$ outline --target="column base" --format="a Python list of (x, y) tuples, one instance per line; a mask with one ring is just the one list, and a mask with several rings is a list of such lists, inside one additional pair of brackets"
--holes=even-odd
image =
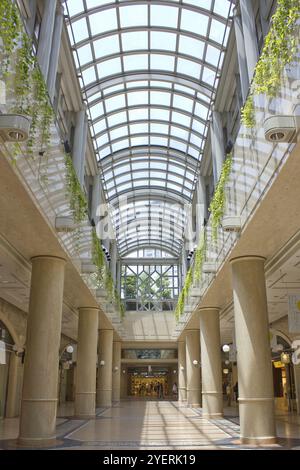
[(263, 446), (272, 445), (277, 443), (277, 438), (275, 437), (263, 437), (259, 438), (247, 437), (241, 437), (240, 440), (241, 444), (244, 444), (258, 446)]
[(87, 415), (83, 414), (76, 414), (71, 416), (70, 418), (74, 419), (83, 420), (90, 420), (95, 419), (96, 415), (96, 412), (95, 414), (91, 414)]
[(13, 444), (12, 442), (12, 447), (21, 448), (45, 448), (58, 446), (63, 444), (63, 441), (56, 439), (56, 435), (55, 437), (48, 439), (28, 439), (19, 437)]
[(192, 408), (201, 408), (201, 404), (199, 403), (194, 403), (192, 404), (188, 403), (188, 406)]
[(96, 404), (97, 408), (100, 407), (111, 407), (112, 405), (112, 391), (110, 390), (97, 389), (97, 395)]
[(208, 419), (223, 418), (223, 413), (202, 413), (202, 417)]

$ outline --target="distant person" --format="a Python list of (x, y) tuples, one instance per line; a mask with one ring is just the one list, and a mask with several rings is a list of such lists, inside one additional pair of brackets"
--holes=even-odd
[(237, 403), (238, 399), (238, 382), (236, 382), (233, 388), (234, 395), (234, 399)]
[(173, 397), (176, 398), (177, 398), (178, 389), (176, 381), (173, 385), (172, 389)]
[(227, 402), (227, 406), (230, 407), (231, 405), (232, 391), (230, 383), (229, 382), (226, 386), (226, 392)]
[(158, 386), (158, 398), (163, 398), (163, 387), (162, 383), (159, 383)]

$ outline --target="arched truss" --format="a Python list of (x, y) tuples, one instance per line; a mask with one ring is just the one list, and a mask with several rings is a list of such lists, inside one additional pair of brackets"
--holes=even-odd
[[(164, 213), (173, 204), (181, 206), (191, 201), (207, 133), (207, 123), (217, 86), (227, 39), (233, 0), (130, 0), (67, 0), (65, 9), (70, 37), (83, 95), (87, 103), (94, 145), (103, 174), (108, 201), (113, 206), (112, 215), (118, 239), (119, 251), (122, 256), (141, 246), (159, 246), (175, 255), (180, 253), (185, 220), (174, 211), (176, 222), (172, 227), (165, 226), (164, 218), (152, 216), (151, 204), (157, 213)], [(124, 225), (131, 211), (137, 223), (135, 229)], [(127, 196), (127, 206), (119, 201)]]

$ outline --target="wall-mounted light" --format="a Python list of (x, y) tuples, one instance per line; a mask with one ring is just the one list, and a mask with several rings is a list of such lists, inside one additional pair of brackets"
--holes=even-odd
[(230, 363), (230, 361), (229, 360), (225, 360), (225, 365), (229, 365)]
[(16, 114), (2, 114), (0, 117), (0, 134), (5, 141), (12, 142), (23, 142), (27, 140), (29, 135), (30, 125), (30, 121), (28, 117), (22, 115)]
[(119, 369), (118, 365), (117, 367), (116, 365), (114, 368), (114, 371), (118, 371)]
[(74, 350), (74, 347), (72, 345), (68, 345), (66, 349), (67, 353), (68, 353), (72, 354)]
[(284, 364), (289, 364), (290, 362), (290, 355), (288, 353), (284, 352), (281, 355), (281, 362)]
[(225, 352), (226, 353), (230, 351), (230, 346), (228, 344), (224, 344), (222, 347), (223, 352)]
[(177, 370), (173, 370), (173, 374), (176, 374), (177, 372)]
[(126, 370), (123, 369), (122, 372), (124, 375), (126, 372)]
[(226, 376), (229, 372), (229, 369), (225, 368), (224, 370), (223, 368), (223, 372)]
[(194, 361), (192, 362), (194, 366), (197, 366), (198, 364), (198, 360), (194, 359), (196, 360), (192, 360)]
[(183, 371), (185, 370), (184, 366), (180, 366), (180, 370)]
[(105, 365), (105, 361), (104, 360), (100, 360), (100, 366), (104, 366)]

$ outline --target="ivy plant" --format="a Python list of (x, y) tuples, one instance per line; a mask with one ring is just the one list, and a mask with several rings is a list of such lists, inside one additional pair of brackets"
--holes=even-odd
[(221, 174), (215, 190), (213, 198), (210, 204), (209, 211), (211, 214), (210, 218), (212, 230), (212, 237), (213, 241), (217, 241), (218, 229), (221, 224), (221, 221), (224, 214), (225, 203), (226, 197), (225, 191), (225, 187), (230, 175), (232, 166), (232, 154), (228, 154), (223, 164)]
[(1, 0), (0, 5), (0, 36), (2, 40), (3, 57), (1, 61), (1, 75), (4, 76), (7, 74), (13, 52), (17, 45), (21, 27), (21, 23), (17, 7), (11, 0)]
[(105, 259), (102, 248), (101, 243), (98, 237), (95, 228), (92, 231), (92, 259), (93, 263), (97, 268), (96, 277), (96, 281), (98, 285), (105, 288), (111, 302), (115, 303), (118, 309), (121, 318), (123, 318), (125, 314), (125, 309), (122, 301), (119, 294), (115, 288), (113, 279), (110, 272), (106, 266)]
[[(33, 150), (35, 146), (40, 145), (39, 155), (46, 155), (50, 145), (51, 125), (53, 121), (53, 110), (49, 100), (47, 89), (44, 78), (41, 72), (35, 55), (32, 46), (32, 39), (24, 32), (16, 3), (6, 0), (1, 0), (0, 7), (0, 36), (2, 40), (1, 53), (1, 75), (6, 79), (8, 87), (12, 84), (12, 90), (15, 101), (15, 105), (12, 112), (30, 116), (31, 120), (30, 133), (27, 145), (27, 151), (28, 155), (33, 155)], [(14, 57), (14, 72), (9, 66), (12, 60)]]
[(197, 248), (196, 248), (194, 265), (193, 266), (193, 280), (198, 283), (201, 279), (202, 273), (202, 266), (205, 259), (206, 245), (206, 241), (205, 232), (203, 232), (203, 234), (199, 242), (199, 244)]
[(248, 98), (241, 112), (242, 118), (242, 123), (247, 127), (251, 128), (255, 126), (254, 95), (265, 94), (269, 97), (275, 97), (280, 87), (282, 75), (284, 68), (295, 60), (297, 51), (298, 43), (297, 32), (299, 27), (298, 22), (300, 18), (300, 5), (299, 0), (278, 0), (278, 4), (277, 9), (271, 20), (270, 30), (265, 39), (265, 43), (260, 57), (255, 69), (254, 77), (252, 81)]
[(76, 174), (70, 154), (65, 154), (66, 179), (67, 181), (67, 191), (69, 195), (70, 201), (70, 206), (76, 223), (81, 223), (85, 218), (87, 214), (88, 210), (87, 202)]

